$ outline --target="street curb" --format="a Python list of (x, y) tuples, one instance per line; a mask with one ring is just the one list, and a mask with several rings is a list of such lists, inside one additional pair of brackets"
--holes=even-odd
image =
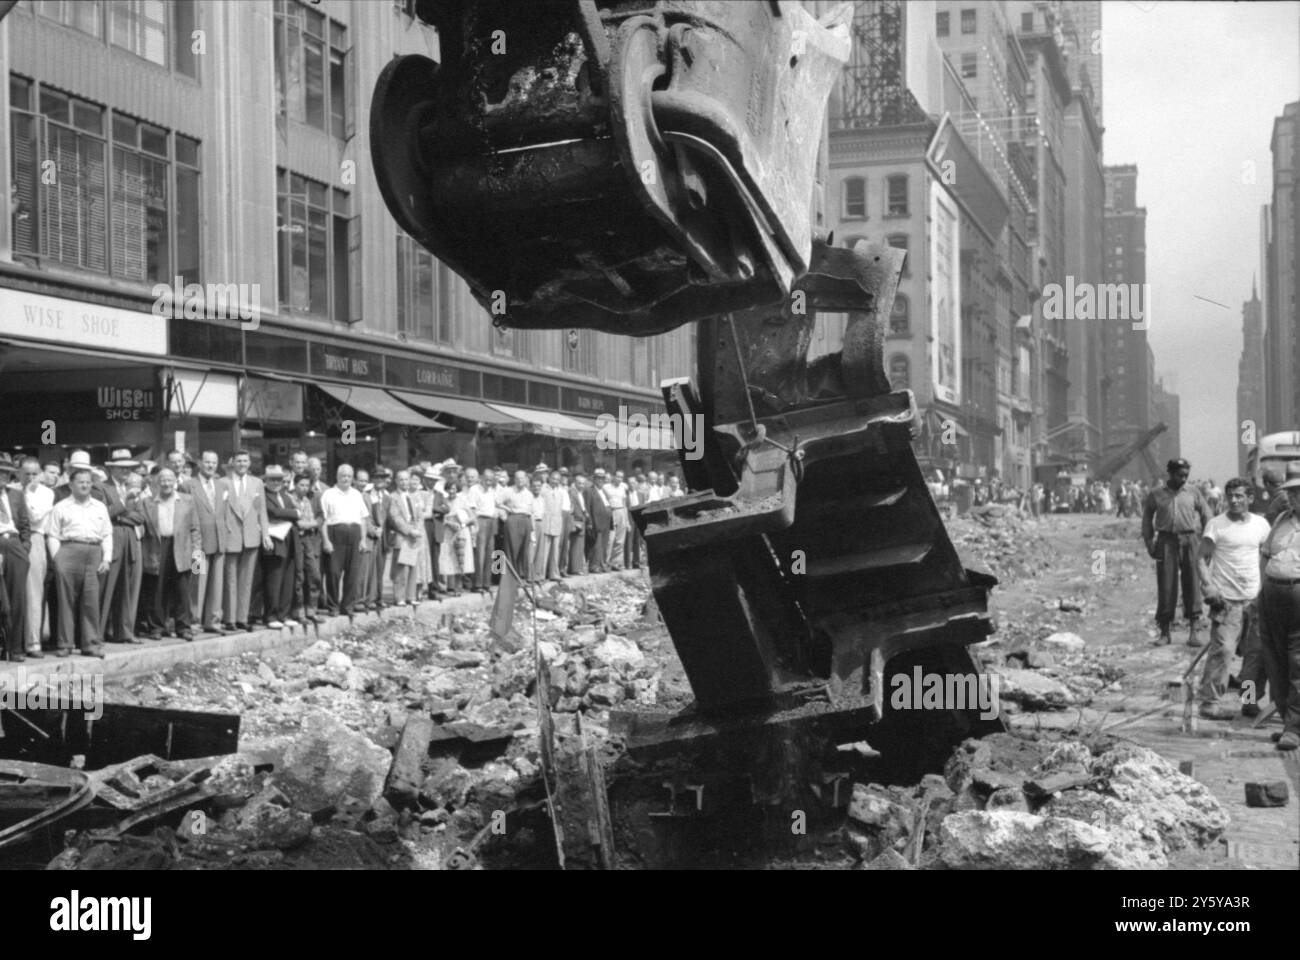
[[(251, 652), (271, 651), (293, 653), (319, 640), (334, 636), (349, 628), (398, 619), (409, 619), (413, 615), (404, 608), (386, 607), (382, 614), (366, 613), (351, 617), (341, 616), (327, 617), (319, 624), (304, 624), (296, 628), (262, 629), (219, 636), (204, 636), (189, 642), (173, 638), (135, 645), (105, 644), (106, 657), (102, 660), (75, 654), (60, 659), (48, 652), (42, 659), (28, 659), (23, 663), (0, 662), (0, 675), (25, 671), (29, 674), (100, 674), (106, 677), (123, 677), (161, 671), (179, 663), (224, 659)], [(494, 595), (471, 594), (466, 596), (422, 601), (413, 613), (416, 620), (434, 624), (445, 615), (490, 610)], [(578, 587), (598, 582), (607, 577), (626, 579), (644, 578), (644, 569), (571, 577), (561, 582), (568, 586)]]

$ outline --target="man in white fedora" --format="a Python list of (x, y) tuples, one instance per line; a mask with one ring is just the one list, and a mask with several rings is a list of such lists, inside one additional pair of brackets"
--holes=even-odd
[(100, 599), (100, 628), (103, 639), (109, 642), (141, 643), (134, 635), (138, 603), (143, 574), (141, 540), (145, 519), (140, 492), (131, 488), (129, 477), (138, 464), (127, 448), (115, 449), (105, 465), (110, 473), (102, 488), (113, 529), (113, 553), (109, 570), (103, 581)]

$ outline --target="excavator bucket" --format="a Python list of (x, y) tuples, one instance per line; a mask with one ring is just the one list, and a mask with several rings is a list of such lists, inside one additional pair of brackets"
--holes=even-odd
[(826, 99), (849, 48), (847, 25), (824, 26), (795, 2), (731, 2), (727, 0), (424, 0), (417, 11), (440, 30), (442, 62), (415, 55), (395, 59), (382, 71), (372, 100), (371, 149), (381, 191), (395, 218), (410, 235), (464, 277), (497, 323), (518, 328), (588, 327), (625, 335), (658, 334), (694, 320), (780, 300), (808, 266), (816, 161)]
[[(637, 507), (632, 515), (646, 541), (655, 596), (696, 696), (695, 710), (702, 716), (761, 714), (807, 702), (818, 715), (829, 705), (846, 718), (883, 720), (889, 690), (884, 666), (903, 653), (931, 663), (936, 672), (978, 678), (965, 648), (993, 631), (986, 607), (993, 576), (964, 566), (950, 540), (911, 447), (917, 414), (911, 391), (891, 391), (881, 366), (882, 318), (888, 318), (905, 254), (894, 248), (862, 245), (852, 251), (817, 244), (811, 266), (795, 285), (811, 309), (803, 315), (782, 304), (701, 325), (701, 396), (685, 381), (665, 385), (666, 405), (683, 423), (707, 423), (701, 460), (681, 462), (694, 493)], [(805, 357), (817, 311), (848, 312), (843, 349), (809, 365)]]

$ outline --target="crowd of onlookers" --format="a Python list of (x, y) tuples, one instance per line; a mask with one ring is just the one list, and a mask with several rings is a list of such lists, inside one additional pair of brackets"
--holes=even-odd
[(676, 475), (646, 471), (549, 469), (544, 463), (529, 471), (422, 462), (398, 470), (339, 467), (331, 485), (319, 459), (295, 452), (287, 466), (270, 465), (254, 477), (249, 452), (241, 450), (223, 460), (210, 450), (195, 460), (175, 450), (161, 464), (138, 460), (123, 448), (102, 464), (92, 464), (86, 451), (74, 451), (63, 464), (0, 454), (0, 626), (9, 660), (70, 654), (74, 647), (88, 655), (103, 656), (103, 642), (135, 643), (172, 634), (188, 640), (202, 632), (219, 633), (319, 622), (324, 614), (352, 613), (470, 591), (486, 592), (509, 568), (529, 582), (642, 566), (644, 546), (628, 508), (684, 492)]

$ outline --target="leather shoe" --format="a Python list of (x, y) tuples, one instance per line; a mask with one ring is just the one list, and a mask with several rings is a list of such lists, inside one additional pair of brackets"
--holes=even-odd
[(1285, 751), (1295, 750), (1300, 747), (1300, 735), (1292, 731), (1286, 731), (1279, 739), (1277, 743), (1277, 749)]
[(1257, 704), (1243, 704), (1241, 708), (1241, 713), (1244, 718), (1254, 718), (1258, 717), (1261, 711)]
[(22, 663), (27, 659), (25, 654), (21, 652), (10, 652), (8, 655), (8, 661), (14, 663)]
[(123, 644), (138, 645), (143, 645), (144, 641), (138, 638), (133, 637), (118, 641)]
[(106, 653), (102, 646), (97, 646), (88, 651), (81, 651), (81, 655), (99, 659), (106, 659)]
[(236, 625), (232, 623), (227, 622), (222, 624), (222, 630), (223, 634), (228, 634), (236, 632)]
[(1193, 622), (1189, 629), (1189, 633), (1187, 642), (1187, 646), (1194, 648), (1198, 648), (1204, 646), (1206, 642), (1198, 623)]
[(238, 630), (245, 632), (253, 632), (253, 628), (247, 623), (236, 623), (235, 626)]
[(26, 651), (26, 657), (33, 659), (43, 659), (45, 656), (45, 652), (38, 650)]
[(191, 643), (195, 638), (193, 631), (187, 629), (181, 631), (179, 634), (179, 638)]
[(65, 648), (61, 648), (56, 650), (54, 655), (59, 658), (66, 658), (71, 655), (71, 651)]

